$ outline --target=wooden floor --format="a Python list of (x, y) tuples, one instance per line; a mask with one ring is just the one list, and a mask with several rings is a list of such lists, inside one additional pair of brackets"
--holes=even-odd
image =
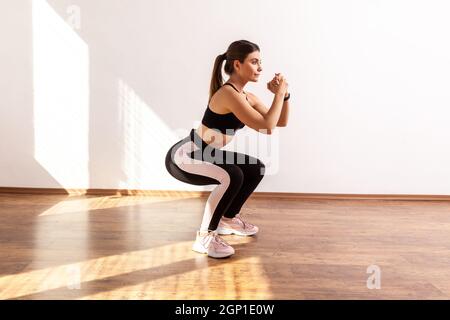
[[(190, 248), (201, 219), (206, 198), (156, 198), (137, 196), (116, 197), (0, 194), (0, 299), (448, 299), (450, 295), (450, 201), (318, 200), (249, 199), (242, 211), (243, 216), (260, 227), (260, 233), (254, 237), (223, 236), (236, 248), (236, 254), (230, 258), (218, 260), (193, 252)], [(370, 266), (379, 267), (381, 289), (369, 289), (367, 283), (371, 274), (366, 272)]]

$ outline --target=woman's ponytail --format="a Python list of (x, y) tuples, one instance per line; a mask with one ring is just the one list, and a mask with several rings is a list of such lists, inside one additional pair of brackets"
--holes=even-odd
[(226, 59), (226, 53), (223, 54), (219, 55), (218, 55), (215, 60), (212, 75), (210, 87), (210, 92), (208, 101), (210, 101), (215, 92), (223, 85), (222, 68), (222, 64)]

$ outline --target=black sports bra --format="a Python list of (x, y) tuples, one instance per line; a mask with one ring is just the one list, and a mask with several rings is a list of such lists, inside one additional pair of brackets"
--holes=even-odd
[[(211, 110), (208, 105), (202, 119), (202, 123), (209, 128), (218, 130), (224, 134), (234, 134), (238, 130), (244, 127), (246, 125), (240, 121), (232, 112), (224, 114), (219, 114)], [(223, 85), (231, 85), (238, 93), (239, 91), (230, 83), (226, 83)]]

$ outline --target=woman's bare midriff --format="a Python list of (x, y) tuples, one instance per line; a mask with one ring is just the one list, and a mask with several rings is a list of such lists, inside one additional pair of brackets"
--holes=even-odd
[(234, 136), (223, 134), (222, 133), (212, 129), (202, 124), (200, 124), (198, 128), (197, 127), (196, 132), (202, 139), (204, 141), (208, 144), (216, 148), (222, 148), (232, 140)]
[[(202, 140), (214, 147), (219, 148), (223, 147), (229, 143), (233, 139), (234, 135), (227, 135), (220, 132), (216, 129), (209, 128), (201, 123), (197, 129), (196, 128), (196, 132), (202, 139)], [(226, 104), (226, 98), (222, 93), (221, 88), (214, 94), (210, 101), (209, 105), (212, 111), (222, 114), (228, 113), (231, 111), (221, 106)], [(215, 107), (211, 107), (211, 105), (219, 107), (216, 109)]]

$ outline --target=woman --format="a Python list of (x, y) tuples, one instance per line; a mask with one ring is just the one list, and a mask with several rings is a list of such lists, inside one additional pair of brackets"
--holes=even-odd
[[(220, 149), (231, 141), (235, 132), (246, 125), (259, 132), (269, 134), (277, 126), (286, 126), (288, 114), (288, 100), (290, 95), (287, 91), (288, 85), (284, 77), (278, 73), (266, 87), (275, 94), (271, 108), (267, 109), (261, 101), (253, 94), (242, 90), (248, 81), (256, 82), (262, 70), (259, 46), (246, 40), (232, 42), (227, 52), (217, 57), (214, 65), (210, 89), (209, 103), (204, 114), (202, 121), (198, 128), (192, 129), (189, 135), (171, 147), (166, 155), (166, 167), (169, 173), (178, 180), (195, 185), (218, 184), (207, 200), (201, 225), (192, 248), (196, 252), (205, 253), (214, 258), (224, 258), (232, 255), (236, 251), (219, 235), (232, 234), (244, 236), (255, 235), (258, 231), (258, 227), (243, 220), (239, 213), (242, 206), (263, 178), (265, 166), (260, 160), (245, 154)], [(224, 85), (221, 70), (223, 61), (226, 61), (224, 70), (230, 77)]]

